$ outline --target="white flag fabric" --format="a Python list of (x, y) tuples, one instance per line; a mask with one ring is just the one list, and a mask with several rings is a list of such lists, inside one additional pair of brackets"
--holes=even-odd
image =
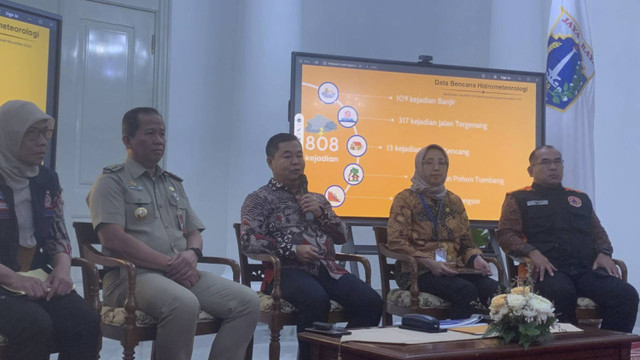
[(576, 0), (553, 0), (551, 5), (547, 48), (546, 76), (547, 80), (546, 97), (546, 120), (545, 143), (553, 146), (563, 153), (564, 165), (564, 176), (563, 185), (585, 192), (594, 200), (595, 190), (594, 141), (593, 133), (594, 121), (594, 104), (595, 84), (594, 55), (592, 50), (588, 19), (584, 1)]

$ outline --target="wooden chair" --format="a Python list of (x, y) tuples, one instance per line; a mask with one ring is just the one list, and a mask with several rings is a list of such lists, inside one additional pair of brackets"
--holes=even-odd
[[(96, 249), (94, 245), (101, 245), (91, 223), (81, 222), (74, 222), (73, 226), (76, 232), (81, 256), (89, 261), (104, 267), (116, 267), (125, 269), (128, 276), (128, 289), (125, 303), (123, 308), (110, 308), (97, 301), (95, 306), (100, 310), (102, 322), (101, 326), (104, 337), (119, 341), (123, 347), (123, 360), (134, 360), (134, 348), (142, 341), (155, 340), (157, 328), (155, 320), (138, 309), (135, 294), (136, 278), (134, 265), (128, 261), (106, 256)], [(221, 321), (202, 311), (197, 324), (196, 335), (210, 334), (215, 333), (220, 329)], [(223, 264), (231, 267), (234, 281), (239, 282), (240, 274), (240, 267), (234, 260), (225, 258), (203, 256), (199, 262), (209, 264)], [(245, 359), (252, 359), (253, 341), (247, 348)], [(83, 269), (83, 282), (89, 281), (90, 277), (86, 276)], [(100, 279), (104, 278), (105, 270), (100, 269)], [(154, 345), (151, 353), (155, 352)]]
[[(429, 293), (419, 291), (417, 280), (418, 278), (418, 264), (414, 257), (394, 252), (388, 249), (387, 244), (387, 227), (373, 227), (378, 251), (378, 257), (380, 265), (380, 269), (382, 293), (382, 297), (385, 303), (384, 308), (383, 325), (387, 326), (392, 324), (392, 315), (401, 316), (411, 313), (417, 313), (429, 315), (439, 319), (447, 319), (449, 316), (451, 304), (447, 301)], [(390, 282), (395, 279), (395, 262), (389, 263), (389, 259), (401, 260), (410, 264), (411, 268), (411, 284), (409, 290), (395, 289), (391, 289)], [(485, 258), (488, 263), (493, 263), (496, 267), (498, 271), (499, 282), (502, 283), (504, 273), (502, 265), (496, 258)]]
[[(261, 307), (260, 317), (259, 321), (267, 324), (270, 330), (269, 359), (276, 360), (280, 359), (280, 332), (285, 325), (295, 325), (295, 315), (297, 311), (292, 305), (281, 298), (281, 270), (280, 260), (275, 256), (267, 254), (246, 254), (241, 251), (240, 230), (240, 223), (233, 223), (236, 235), (243, 284), (250, 287), (252, 282), (262, 283), (264, 275), (262, 263), (249, 263), (248, 258), (259, 261), (271, 263), (274, 269), (273, 290), (270, 296), (258, 291)], [(363, 265), (365, 272), (365, 280), (367, 284), (371, 285), (371, 267), (369, 261), (361, 256), (349, 254), (336, 253), (336, 261), (355, 261)], [(328, 317), (328, 322), (334, 323), (349, 321), (347, 315), (339, 304), (331, 300), (331, 308)]]
[[(587, 323), (590, 320), (602, 318), (598, 311), (596, 303), (591, 299), (584, 297), (577, 298), (576, 317), (579, 323), (583, 320)], [(515, 259), (510, 256), (506, 256), (507, 267), (509, 278), (517, 281), (525, 278), (527, 274), (527, 265), (529, 261), (529, 257), (523, 257)], [(620, 270), (622, 278), (626, 283), (627, 280), (627, 267), (623, 260), (613, 259), (613, 261)], [(518, 261), (519, 265), (516, 265), (516, 261)]]
[[(99, 313), (99, 276), (98, 271), (94, 264), (82, 258), (72, 258), (71, 266), (75, 266), (82, 267), (83, 277), (84, 299)], [(9, 360), (6, 354), (8, 343), (7, 339), (0, 334), (0, 360)], [(52, 349), (51, 353), (57, 353), (57, 349)]]

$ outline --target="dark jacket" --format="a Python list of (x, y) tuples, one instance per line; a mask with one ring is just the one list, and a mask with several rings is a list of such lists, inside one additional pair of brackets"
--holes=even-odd
[[(33, 222), (35, 231), (34, 235), (37, 242), (37, 249), (31, 265), (31, 269), (41, 268), (50, 263), (53, 256), (58, 253), (62, 252), (70, 254), (71, 250), (69, 239), (64, 222), (61, 194), (61, 190), (57, 174), (46, 167), (41, 166), (39, 174), (29, 180), (32, 202)], [(19, 244), (18, 224), (14, 207), (13, 191), (6, 183), (4, 178), (0, 174), (0, 263), (16, 272), (20, 269), (17, 260)]]
[[(530, 187), (508, 194), (513, 197), (522, 216), (522, 232), (528, 244), (538, 250), (554, 264), (557, 268), (572, 271), (589, 270), (599, 252), (611, 255), (612, 251), (610, 243), (604, 231), (595, 231), (600, 224), (593, 210), (591, 201), (585, 193), (560, 186), (552, 188), (544, 187), (535, 183)], [(600, 240), (600, 233), (604, 233), (604, 238)]]

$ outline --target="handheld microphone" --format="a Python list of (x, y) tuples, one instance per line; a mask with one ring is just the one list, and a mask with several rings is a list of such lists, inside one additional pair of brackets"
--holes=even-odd
[[(299, 187), (299, 192), (303, 195), (307, 194), (308, 192), (308, 181), (306, 175), (302, 174), (301, 173), (298, 177)], [(314, 219), (314, 215), (311, 211), (307, 211), (306, 213), (305, 211), (305, 219), (308, 221), (313, 221)]]

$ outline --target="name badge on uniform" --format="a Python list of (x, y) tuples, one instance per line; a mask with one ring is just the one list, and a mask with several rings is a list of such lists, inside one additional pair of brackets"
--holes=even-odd
[(549, 201), (547, 200), (531, 200), (527, 201), (527, 206), (535, 206), (548, 205), (549, 203)]
[(185, 221), (184, 214), (182, 210), (178, 210), (177, 213), (178, 223), (180, 230), (184, 232), (186, 231), (185, 226)]
[(438, 262), (446, 262), (446, 253), (445, 249), (441, 248), (439, 248), (435, 250), (435, 261)]

